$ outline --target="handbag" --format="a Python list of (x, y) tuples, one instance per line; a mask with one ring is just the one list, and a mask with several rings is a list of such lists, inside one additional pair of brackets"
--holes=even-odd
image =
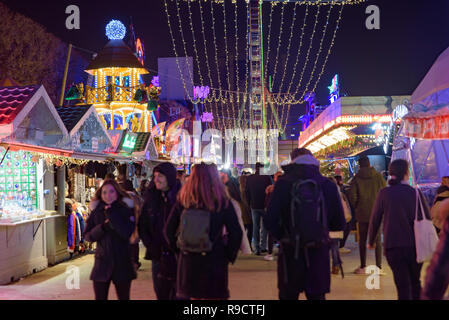
[[(433, 225), (432, 221), (427, 219), (425, 213), (420, 194), (416, 187), (416, 204), (414, 226), (414, 230), (416, 250), (416, 258), (418, 263), (422, 263), (431, 259), (432, 255), (436, 248), (438, 240), (438, 237), (434, 226)], [(422, 214), (422, 220), (418, 220), (418, 213), (420, 207)]]

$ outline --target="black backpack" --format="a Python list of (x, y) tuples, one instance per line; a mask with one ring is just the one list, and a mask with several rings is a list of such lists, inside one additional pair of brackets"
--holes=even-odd
[(327, 221), (327, 213), (322, 189), (320, 184), (313, 179), (297, 180), (293, 185), (291, 191), (290, 221), (286, 222), (287, 240), (289, 244), (294, 246), (294, 258), (298, 259), (300, 249), (305, 251), (307, 261), (308, 259), (307, 248), (317, 248), (330, 243)]
[[(181, 215), (178, 238), (177, 239), (177, 246), (182, 252), (189, 253), (200, 253), (205, 254), (211, 251), (214, 243), (210, 238), (211, 213), (207, 210), (193, 209), (184, 209)], [(217, 238), (217, 240), (220, 236), (220, 232)]]

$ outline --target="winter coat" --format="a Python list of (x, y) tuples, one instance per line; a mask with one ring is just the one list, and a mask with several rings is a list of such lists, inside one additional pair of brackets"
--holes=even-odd
[(372, 167), (365, 167), (360, 169), (351, 182), (348, 194), (349, 201), (350, 201), (355, 212), (355, 217), (358, 222), (363, 223), (369, 223), (372, 210), (376, 197), (380, 189), (384, 188), (386, 186), (386, 182), (382, 175)]
[(443, 225), (443, 229), (441, 230), (439, 242), (430, 262), (429, 266), (426, 272), (425, 285), (422, 291), (422, 299), (427, 300), (442, 300), (449, 285), (449, 219), (446, 219)]
[[(181, 215), (184, 209), (179, 203), (175, 205), (167, 222), (165, 230), (165, 235), (170, 246), (173, 250), (178, 252), (177, 285), (177, 296), (189, 297), (200, 299), (225, 299), (229, 298), (228, 280), (228, 266), (229, 262), (234, 263), (237, 257), (238, 251), (241, 245), (242, 237), (243, 233), (231, 201), (228, 206), (220, 211), (211, 213), (210, 239), (217, 239), (214, 243), (212, 251), (204, 255), (202, 254), (179, 252), (176, 244), (177, 240), (177, 231), (179, 226)], [(223, 232), (223, 226), (225, 226), (227, 231), (227, 235), (226, 239), (217, 235)]]
[(265, 209), (265, 188), (272, 184), (271, 178), (267, 175), (253, 174), (247, 178), (245, 191), (248, 204), (251, 209), (257, 209), (261, 210)]
[(440, 210), (440, 206), (443, 200), (448, 199), (449, 197), (449, 189), (448, 187), (443, 185), (439, 187), (437, 191), (437, 195), (434, 201), (433, 205), (431, 209), (431, 215), (433, 223), (440, 231), (442, 229), (445, 218), (441, 217)]
[[(158, 190), (153, 186), (147, 190), (144, 198), (144, 202), (138, 226), (139, 236), (147, 249), (145, 259), (149, 260), (160, 261), (163, 254), (171, 251), (162, 231), (176, 201), (176, 196), (180, 188), (180, 184), (178, 181), (178, 185), (172, 190), (165, 192)], [(172, 276), (174, 276), (176, 272), (176, 265), (172, 268)]]
[(242, 214), (242, 218), (244, 225), (252, 225), (252, 216), (250, 208), (247, 201), (245, 190), (244, 186), (242, 184), (242, 180), (248, 178), (245, 176), (241, 176), (240, 179), (240, 192), (242, 201), (240, 202)]
[[(397, 185), (392, 185), (382, 189), (379, 193), (375, 202), (372, 213), (368, 231), (368, 240), (371, 245), (375, 243), (382, 220), (383, 222), (383, 234), (384, 250), (401, 247), (415, 247), (414, 225), (416, 205), (416, 190), (407, 184), (401, 183)], [(423, 205), (427, 219), (430, 219), (430, 211), (424, 196), (420, 191)], [(418, 217), (422, 217), (422, 213), (419, 213)]]
[[(181, 183), (176, 177), (176, 169), (171, 163), (165, 162), (160, 164), (153, 169), (153, 173), (158, 172), (162, 174), (166, 177), (169, 189), (167, 192), (157, 190), (153, 180), (150, 184), (144, 196), (144, 202), (138, 226), (139, 236), (147, 249), (145, 259), (150, 260), (159, 261), (163, 265), (160, 269), (163, 276), (173, 279), (176, 275), (176, 260), (174, 255), (170, 250), (164, 236), (163, 231), (166, 221), (176, 201), (177, 194), (181, 187)], [(164, 261), (160, 261), (163, 257)]]
[(129, 196), (133, 201), (134, 205), (135, 226), (135, 229), (130, 239), (130, 243), (133, 244), (138, 244), (140, 240), (138, 233), (138, 225), (140, 216), (142, 209), (142, 205), (143, 205), (141, 197), (137, 194), (133, 192), (129, 191), (127, 192)]
[[(91, 213), (86, 223), (85, 235), (85, 239), (90, 242), (97, 242), (97, 246), (95, 254), (95, 262), (90, 277), (91, 281), (106, 282), (112, 280), (115, 282), (125, 282), (136, 278), (136, 273), (132, 262), (130, 241), (129, 240), (135, 228), (135, 222), (132, 199), (124, 198), (123, 202), (115, 201), (109, 209), (105, 210), (105, 203), (102, 201), (92, 201), (89, 206)], [(110, 220), (109, 224), (105, 224), (106, 219)]]
[[(286, 228), (290, 221), (291, 193), (292, 185), (300, 179), (312, 179), (319, 183), (323, 192), (327, 213), (327, 218), (329, 231), (343, 231), (346, 224), (338, 188), (332, 181), (322, 176), (319, 171), (319, 161), (309, 154), (295, 158), (293, 163), (282, 167), (284, 174), (276, 182), (269, 204), (266, 217), (264, 223), (275, 239), (281, 240), (286, 237)], [(298, 260), (294, 260), (294, 246), (290, 244), (281, 242), (281, 246), (278, 261), (278, 288), (282, 290), (305, 291), (311, 294), (321, 294), (330, 292), (330, 257), (329, 253), (330, 247), (325, 245), (319, 248), (308, 250), (310, 264), (307, 269), (305, 252), (301, 249)]]
[[(238, 219), (240, 225), (242, 230), (243, 234), (245, 234), (245, 230), (242, 218), (241, 206), (240, 203), (233, 199), (231, 199), (231, 201)], [(251, 254), (251, 247), (249, 243), (248, 237), (244, 236), (243, 235), (240, 249), (243, 255), (244, 254)], [(224, 228), (226, 235), (227, 231), (226, 228)]]

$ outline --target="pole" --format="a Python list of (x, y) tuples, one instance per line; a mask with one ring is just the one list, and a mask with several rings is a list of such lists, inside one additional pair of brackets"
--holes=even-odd
[(68, 52), (66, 62), (62, 85), (60, 98), (59, 105), (60, 106), (62, 107), (64, 98), (65, 90), (66, 83), (68, 70), (70, 59), (71, 54), (72, 44), (69, 44), (68, 48)]
[(57, 168), (57, 188), (58, 208), (58, 213), (62, 215), (66, 214), (65, 213), (65, 167), (64, 165)]

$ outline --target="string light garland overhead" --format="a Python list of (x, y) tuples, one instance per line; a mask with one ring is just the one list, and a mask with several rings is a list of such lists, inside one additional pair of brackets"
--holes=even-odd
[[(288, 121), (291, 105), (304, 103), (306, 93), (315, 90), (323, 74), (334, 44), (344, 5), (356, 5), (366, 2), (366, 0), (271, 1), (267, 0), (163, 0), (174, 53), (177, 58), (192, 57), (194, 59), (186, 59), (187, 68), (181, 66), (178, 58), (176, 62), (187, 98), (194, 103), (201, 103), (205, 109), (212, 112), (214, 118), (213, 125), (223, 129), (232, 127), (277, 129), (284, 133)], [(210, 94), (201, 101), (195, 98), (188, 88), (197, 84), (210, 87)], [(254, 121), (253, 117), (260, 117), (252, 111), (251, 106), (261, 104), (263, 121)], [(331, 9), (335, 6), (341, 6), (336, 24), (334, 19), (336, 15)], [(240, 14), (244, 3), (246, 7), (246, 17)], [(332, 38), (330, 42), (326, 40), (329, 29)], [(274, 29), (279, 30), (279, 36), (273, 34)], [(258, 85), (269, 90), (255, 89)], [(246, 46), (241, 45), (241, 39), (245, 39)], [(311, 7), (316, 7), (314, 18)], [(201, 32), (202, 41), (198, 39), (198, 32)], [(261, 72), (261, 76), (253, 77), (257, 72)], [(268, 29), (267, 33), (263, 34), (262, 28)], [(198, 14), (199, 19), (193, 17), (193, 13)], [(256, 12), (256, 6), (260, 7), (260, 12)], [(221, 6), (222, 13), (216, 8)], [(245, 69), (245, 76), (240, 75)], [(254, 29), (259, 31), (253, 34)]]

